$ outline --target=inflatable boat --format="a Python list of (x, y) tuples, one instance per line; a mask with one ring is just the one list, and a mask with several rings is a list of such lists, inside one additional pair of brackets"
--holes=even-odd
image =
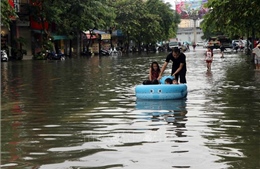
[(137, 99), (154, 100), (164, 100), (181, 99), (186, 97), (187, 95), (187, 85), (185, 84), (164, 84), (165, 79), (168, 78), (174, 78), (171, 76), (165, 76), (161, 78), (160, 83), (161, 84), (147, 85), (137, 85), (135, 88), (135, 92)]

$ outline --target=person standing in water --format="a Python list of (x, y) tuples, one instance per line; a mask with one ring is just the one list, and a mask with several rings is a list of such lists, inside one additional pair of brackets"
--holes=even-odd
[(195, 51), (196, 45), (196, 43), (194, 41), (192, 45), (193, 47), (193, 51)]
[(163, 73), (167, 67), (168, 64), (171, 60), (172, 62), (172, 67), (171, 76), (173, 76), (178, 82), (180, 78), (180, 83), (187, 83), (186, 80), (186, 57), (184, 53), (180, 52), (180, 49), (178, 47), (174, 47), (173, 49), (172, 47), (172, 51), (171, 53), (167, 55), (164, 65), (162, 67), (161, 71), (159, 75), (158, 80), (161, 79)]
[(222, 58), (224, 58), (224, 54), (225, 46), (224, 48), (223, 44), (220, 44), (221, 57)]
[(211, 65), (213, 60), (213, 56), (212, 51), (210, 47), (209, 46), (205, 54), (205, 60), (207, 64), (207, 70), (210, 71), (211, 69)]

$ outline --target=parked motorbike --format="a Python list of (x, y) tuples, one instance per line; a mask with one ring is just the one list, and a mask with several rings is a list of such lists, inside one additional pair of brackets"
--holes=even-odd
[(8, 60), (8, 56), (5, 50), (1, 50), (1, 61), (3, 62), (7, 62)]
[(47, 51), (49, 50), (46, 51), (47, 55), (47, 60), (65, 60), (65, 55), (62, 53), (61, 52), (59, 49), (58, 53), (56, 53), (53, 51)]
[(179, 46), (180, 51), (185, 52), (187, 51), (188, 53), (190, 51), (189, 47), (185, 45), (180, 45), (182, 46)]
[(104, 56), (108, 56), (112, 53), (108, 50), (102, 49), (100, 51), (100, 55)]

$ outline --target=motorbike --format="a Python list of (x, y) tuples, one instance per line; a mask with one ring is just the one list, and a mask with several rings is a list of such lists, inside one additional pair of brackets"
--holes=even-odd
[(61, 52), (59, 49), (58, 53), (56, 53), (53, 51), (47, 51), (49, 50), (46, 51), (47, 55), (47, 60), (65, 60), (65, 55), (62, 53)]
[(100, 55), (105, 56), (109, 56), (111, 53), (111, 51), (103, 49), (100, 50)]
[(182, 46), (179, 46), (180, 51), (185, 52), (187, 51), (188, 53), (190, 51), (189, 46), (184, 45), (180, 45)]
[(1, 61), (3, 62), (7, 62), (8, 60), (8, 56), (5, 50), (1, 50)]

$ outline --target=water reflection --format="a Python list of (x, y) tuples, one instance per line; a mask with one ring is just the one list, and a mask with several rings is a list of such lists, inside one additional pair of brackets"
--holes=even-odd
[(187, 121), (187, 117), (186, 116), (187, 112), (186, 107), (186, 101), (187, 100), (183, 99), (181, 100), (137, 100), (136, 103), (136, 109), (138, 110), (142, 110), (140, 116), (153, 122), (161, 122), (159, 121), (165, 122), (164, 125), (166, 124), (175, 126), (176, 128), (172, 129), (172, 127), (170, 127), (171, 129), (166, 130), (169, 131), (174, 131), (176, 132), (176, 136), (181, 137), (183, 137), (184, 130), (180, 128), (185, 128), (185, 121)]
[(145, 109), (156, 110), (165, 110), (182, 111), (186, 111), (186, 99), (176, 100), (141, 100), (137, 99), (136, 102), (136, 109), (145, 110)]

